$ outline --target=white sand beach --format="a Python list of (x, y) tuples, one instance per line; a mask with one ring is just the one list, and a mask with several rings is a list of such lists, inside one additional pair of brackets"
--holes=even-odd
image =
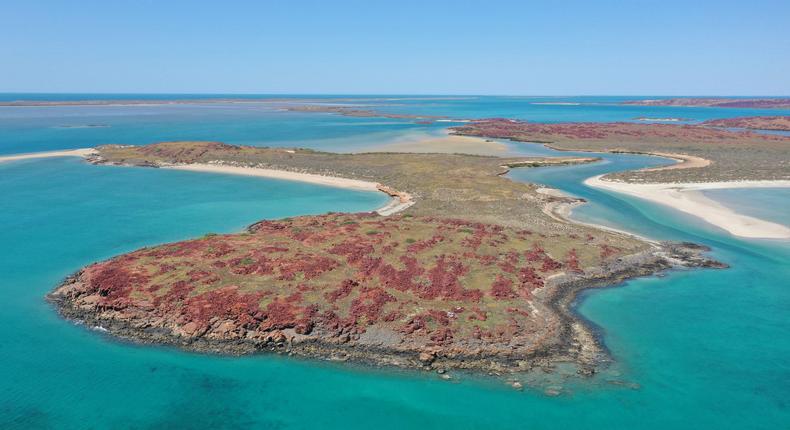
[[(160, 166), (164, 168), (200, 172), (239, 175), (305, 182), (319, 185), (363, 191), (373, 191), (384, 192), (393, 198), (384, 206), (375, 211), (379, 214), (385, 216), (397, 213), (413, 205), (414, 201), (409, 194), (392, 190), (386, 186), (373, 182), (313, 174), (261, 168), (234, 166), (215, 164), (197, 164)], [(83, 148), (79, 149), (19, 154), (0, 156), (0, 162), (59, 157), (87, 157), (97, 152), (92, 148)]]
[(66, 150), (30, 153), (9, 155), (5, 156), (0, 156), (0, 162), (15, 161), (31, 159), (49, 158), (56, 157), (86, 157), (94, 153), (96, 151), (91, 148), (80, 148), (82, 149)]
[(384, 216), (392, 215), (405, 209), (414, 204), (411, 196), (405, 193), (394, 191), (383, 185), (373, 182), (344, 178), (313, 174), (253, 167), (232, 166), (219, 164), (196, 164), (161, 166), (165, 168), (179, 170), (211, 173), (228, 174), (249, 176), (305, 182), (319, 185), (363, 191), (379, 191), (390, 195), (393, 199), (387, 204), (375, 211)]
[(737, 236), (749, 238), (774, 239), (790, 239), (790, 227), (780, 224), (737, 213), (731, 209), (707, 197), (699, 191), (717, 189), (752, 188), (779, 188), (790, 187), (790, 181), (744, 181), (697, 183), (672, 183), (636, 184), (604, 180), (599, 175), (585, 180), (586, 185), (606, 190), (622, 193), (669, 206), (675, 209), (698, 217)]
[(651, 168), (640, 169), (640, 171), (652, 171), (673, 170), (705, 167), (711, 164), (711, 161), (704, 158), (683, 154), (656, 152), (650, 152), (649, 155), (657, 156), (675, 160), (677, 163), (670, 165)]

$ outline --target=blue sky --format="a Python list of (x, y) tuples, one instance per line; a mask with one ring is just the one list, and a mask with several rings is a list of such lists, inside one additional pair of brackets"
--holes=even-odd
[(111, 92), (473, 94), (552, 95), (790, 95), (790, 1), (574, 1), (410, 1), (306, 1), (296, 0), (264, 1), (132, 1), (0, 0), (0, 92)]

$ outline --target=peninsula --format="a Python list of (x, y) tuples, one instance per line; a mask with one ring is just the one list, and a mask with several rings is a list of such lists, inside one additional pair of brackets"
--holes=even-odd
[(342, 180), (327, 185), (370, 184), (405, 204), (387, 213), (331, 214), (258, 222), (242, 233), (215, 235), (142, 249), (85, 267), (67, 279), (48, 296), (64, 317), (106, 329), (112, 335), (138, 342), (175, 345), (192, 351), (237, 354), (271, 351), (323, 359), (438, 370), (465, 369), (495, 373), (550, 367), (559, 362), (576, 362), (580, 373), (590, 374), (607, 355), (591, 328), (571, 310), (577, 292), (676, 267), (722, 266), (702, 256), (703, 248), (690, 244), (652, 243), (627, 235), (568, 222), (562, 216), (563, 208), (581, 201), (554, 195), (534, 185), (514, 182), (504, 176), (510, 168), (591, 162), (596, 158), (511, 158), (450, 154), (377, 153), (337, 154), (301, 149), (257, 148), (210, 142), (171, 142), (144, 146), (101, 146), (88, 158), (91, 163), (173, 168), (232, 169), (238, 174), (273, 171)]

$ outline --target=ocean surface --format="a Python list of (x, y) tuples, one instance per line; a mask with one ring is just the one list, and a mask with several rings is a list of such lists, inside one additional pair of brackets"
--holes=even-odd
[[(100, 331), (61, 320), (43, 298), (61, 279), (86, 264), (147, 245), (195, 237), (206, 233), (239, 231), (259, 219), (338, 211), (372, 210), (387, 201), (382, 195), (264, 179), (154, 169), (94, 166), (69, 158), (0, 163), (0, 344), (0, 429), (236, 429), (345, 428), (613, 429), (790, 428), (790, 243), (739, 239), (697, 219), (639, 200), (587, 188), (581, 181), (600, 173), (668, 163), (653, 156), (604, 155), (604, 161), (593, 165), (512, 170), (511, 179), (547, 184), (590, 201), (573, 212), (578, 220), (603, 224), (662, 240), (689, 240), (711, 246), (713, 256), (733, 266), (727, 270), (693, 270), (631, 281), (619, 287), (586, 292), (577, 307), (582, 316), (596, 326), (615, 361), (592, 380), (564, 374), (536, 375), (534, 384), (519, 393), (499, 381), (459, 375), (449, 383), (432, 374), (367, 368), (267, 355), (238, 358), (193, 354), (162, 347), (145, 347), (114, 341)], [(442, 125), (417, 125), (409, 121), (281, 112), (264, 105), (195, 105), (0, 108), (0, 154), (86, 147), (106, 143), (142, 144), (164, 140), (206, 139), (265, 146), (301, 146), (334, 151), (366, 150), (400, 138), (442, 133)], [(607, 121), (649, 117), (681, 117), (695, 120), (770, 113), (765, 110), (617, 106), (618, 98), (437, 98), (367, 97), (345, 103), (382, 105), (380, 109), (463, 118), (504, 116), (544, 121)], [(786, 190), (718, 190), (707, 194), (738, 211), (789, 224), (790, 196)], [(509, 144), (513, 153), (547, 155), (555, 152), (536, 144)], [(0, 95), (2, 100), (53, 96)], [(97, 98), (91, 95), (56, 95), (62, 99)], [(544, 394), (547, 387), (562, 392), (558, 397)], [(116, 95), (133, 100), (141, 95)]]

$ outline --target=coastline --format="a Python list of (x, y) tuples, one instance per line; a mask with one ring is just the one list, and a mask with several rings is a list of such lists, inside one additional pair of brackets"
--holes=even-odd
[(235, 166), (220, 164), (210, 164), (194, 163), (192, 164), (166, 165), (159, 167), (169, 169), (207, 173), (226, 174), (257, 177), (282, 180), (303, 182), (318, 185), (360, 191), (372, 191), (383, 192), (392, 198), (388, 203), (373, 211), (382, 216), (387, 216), (395, 214), (406, 209), (415, 203), (410, 194), (397, 191), (379, 183), (338, 177), (264, 168)]
[(554, 219), (562, 222), (586, 226), (605, 231), (638, 239), (657, 247), (660, 242), (634, 233), (600, 224), (585, 222), (572, 218), (573, 209), (588, 202), (583, 199), (574, 197), (558, 189), (544, 186), (535, 190), (536, 192), (555, 198), (543, 205), (543, 212)]
[(0, 156), (0, 162), (15, 161), (31, 159), (62, 157), (79, 157), (86, 158), (95, 153), (97, 151), (93, 148), (79, 148), (81, 149), (67, 150), (61, 150), (41, 152), (16, 154)]
[(319, 185), (350, 189), (360, 191), (378, 191), (379, 184), (372, 182), (306, 173), (290, 172), (290, 171), (252, 167), (235, 166), (223, 164), (212, 164), (194, 163), (192, 164), (162, 165), (158, 167), (169, 169), (176, 170), (249, 176), (304, 182)]
[[(373, 210), (380, 215), (387, 216), (395, 214), (406, 209), (415, 203), (410, 194), (397, 191), (378, 183), (338, 177), (271, 169), (213, 164), (194, 163), (181, 165), (165, 165), (157, 167), (168, 169), (209, 173), (240, 175), (301, 182), (324, 186), (360, 191), (368, 191), (383, 192), (392, 198), (385, 206)], [(79, 157), (87, 159), (97, 154), (96, 148), (81, 148), (80, 149), (51, 151), (0, 156), (0, 163), (33, 159), (64, 157)]]
[(584, 180), (585, 185), (597, 188), (629, 195), (671, 207), (682, 212), (701, 218), (707, 222), (725, 230), (735, 236), (756, 239), (790, 239), (790, 227), (749, 216), (740, 214), (705, 196), (699, 191), (717, 189), (750, 188), (781, 188), (790, 187), (790, 181), (743, 181), (699, 183), (650, 183), (640, 184), (603, 180), (601, 174)]

